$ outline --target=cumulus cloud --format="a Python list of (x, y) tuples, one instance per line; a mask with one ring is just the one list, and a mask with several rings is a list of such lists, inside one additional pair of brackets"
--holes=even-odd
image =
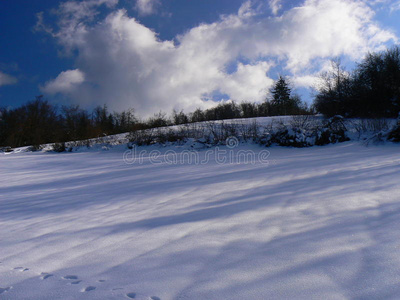
[(161, 3), (157, 0), (136, 0), (136, 4), (135, 7), (139, 13), (139, 14), (144, 15), (149, 15), (154, 13), (155, 11), (156, 6), (160, 4)]
[[(274, 62), (280, 63), (290, 76), (301, 86), (312, 81), (314, 60), (319, 60), (319, 64), (333, 56), (344, 55), (357, 60), (367, 51), (378, 49), (386, 42), (397, 39), (393, 33), (381, 28), (374, 21), (374, 11), (365, 3), (360, 1), (340, 0), (307, 0), (298, 6), (283, 12), (277, 17), (260, 15), (259, 9), (253, 9), (250, 1), (245, 1), (237, 14), (227, 15), (213, 23), (199, 25), (178, 36), (175, 41), (160, 40), (156, 33), (129, 16), (124, 9), (112, 11), (100, 22), (91, 22), (96, 15), (95, 7), (107, 1), (91, 1), (88, 9), (78, 16), (71, 15), (83, 1), (69, 6), (59, 8), (59, 30), (51, 29), (52, 34), (64, 48), (76, 50), (75, 64), (78, 69), (64, 72), (44, 86), (43, 91), (67, 93), (81, 103), (107, 103), (111, 109), (119, 110), (134, 107), (140, 114), (147, 115), (160, 110), (169, 111), (173, 108), (189, 111), (199, 107), (206, 108), (216, 104), (209, 97), (215, 92), (226, 94), (233, 100), (262, 101), (273, 81), (267, 75)], [(228, 66), (235, 66), (233, 73)], [(109, 0), (108, 5), (115, 3)]]
[(237, 67), (237, 71), (229, 75), (224, 75), (219, 84), (220, 91), (231, 96), (230, 97), (235, 100), (261, 100), (266, 97), (268, 88), (273, 85), (273, 80), (267, 77), (266, 75), (272, 64), (262, 61), (252, 65), (239, 63)]
[(18, 82), (17, 78), (14, 77), (10, 75), (4, 73), (0, 71), (0, 86), (6, 85), (10, 85), (15, 84)]
[(84, 74), (78, 69), (73, 70), (69, 70), (62, 72), (53, 80), (48, 81), (41, 89), (44, 92), (49, 94), (64, 93), (71, 93), (75, 90), (77, 86), (84, 82)]

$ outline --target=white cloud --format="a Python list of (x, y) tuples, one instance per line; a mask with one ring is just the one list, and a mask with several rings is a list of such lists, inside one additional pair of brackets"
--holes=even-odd
[(309, 87), (313, 87), (313, 86), (318, 79), (319, 81), (319, 77), (316, 73), (315, 75), (310, 75), (298, 76), (291, 78), (291, 82), (293, 83), (295, 87), (303, 87), (307, 88)]
[(263, 61), (253, 65), (245, 65), (239, 62), (236, 72), (232, 74), (223, 76), (219, 85), (220, 87), (220, 91), (229, 95), (234, 100), (240, 101), (247, 100), (262, 100), (266, 97), (268, 88), (273, 85), (273, 80), (267, 77), (266, 74), (272, 65)]
[(160, 4), (159, 0), (136, 0), (136, 4), (135, 7), (141, 15), (149, 15), (154, 13), (155, 11), (156, 6)]
[(270, 0), (269, 3), (270, 8), (273, 14), (273, 15), (277, 15), (279, 11), (282, 7), (281, 0)]
[(359, 59), (367, 50), (373, 50), (384, 42), (395, 38), (393, 33), (380, 29), (373, 21), (374, 13), (368, 6), (358, 1), (307, 0), (302, 6), (286, 11), (280, 18), (272, 19), (266, 19), (252, 28), (253, 32), (258, 32), (257, 37), (265, 37), (263, 42), (255, 42), (259, 48), (257, 50), (264, 55), (280, 55), (287, 58), (287, 66), (293, 73), (308, 65), (313, 58), (324, 58), (333, 56), (346, 55), (354, 59)]
[(78, 86), (84, 82), (84, 74), (78, 69), (73, 70), (69, 70), (62, 72), (53, 80), (48, 81), (45, 86), (41, 88), (42, 91), (49, 94), (64, 93), (72, 93), (76, 88)]
[[(71, 93), (71, 99), (84, 103), (108, 104), (111, 109), (119, 110), (134, 107), (140, 114), (147, 115), (160, 110), (169, 111), (173, 108), (189, 111), (199, 107), (210, 107), (215, 102), (203, 100), (216, 91), (226, 94), (232, 99), (262, 101), (272, 81), (267, 75), (273, 61), (279, 62), (287, 71), (289, 75), (296, 78), (299, 85), (309, 83), (315, 72), (314, 60), (324, 61), (334, 56), (344, 55), (354, 59), (361, 58), (366, 51), (378, 49), (386, 42), (397, 39), (394, 34), (379, 27), (374, 21), (374, 13), (367, 4), (354, 0), (307, 0), (302, 5), (281, 13), (279, 17), (264, 16), (252, 9), (251, 2), (244, 2), (237, 14), (225, 16), (212, 24), (200, 24), (177, 38), (177, 42), (159, 40), (157, 34), (131, 17), (123, 10), (112, 11), (102, 22), (91, 22), (96, 14), (93, 4), (82, 16), (72, 17), (70, 11), (76, 11), (75, 4), (63, 14), (64, 7), (59, 7), (60, 28), (52, 34), (64, 48), (78, 50), (75, 63), (78, 70), (71, 70), (61, 74), (53, 81), (48, 82), (44, 88), (48, 93), (60, 92)], [(244, 58), (245, 63), (236, 63), (237, 69), (232, 73), (227, 72), (227, 66), (234, 64), (238, 58)], [(76, 82), (67, 79), (67, 75), (82, 75)]]
[(43, 12), (37, 13), (37, 22), (34, 28), (37, 31), (43, 31), (49, 34), (58, 40), (64, 48), (65, 53), (70, 54), (70, 51), (81, 41), (75, 40), (86, 32), (86, 23), (92, 22), (99, 13), (98, 8), (103, 5), (110, 9), (117, 5), (119, 0), (85, 0), (83, 1), (68, 1), (62, 2), (56, 10), (53, 10), (53, 14), (58, 15), (58, 32), (43, 22)]
[(392, 12), (400, 10), (400, 1), (395, 1), (392, 5), (391, 3), (390, 10)]
[(15, 84), (18, 82), (17, 78), (14, 77), (10, 75), (4, 73), (0, 71), (0, 86), (6, 85), (10, 85)]
[(256, 11), (253, 8), (253, 4), (251, 0), (247, 0), (241, 5), (238, 11), (238, 16), (241, 18), (248, 18), (253, 16), (256, 15)]

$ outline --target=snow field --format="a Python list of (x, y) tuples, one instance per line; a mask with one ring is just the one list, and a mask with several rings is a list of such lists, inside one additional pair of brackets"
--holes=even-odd
[[(206, 164), (153, 164), (146, 158), (139, 164), (126, 164), (123, 159), (124, 148), (120, 146), (107, 151), (78, 152), (58, 154), (42, 153), (19, 153), (0, 157), (0, 299), (145, 299), (149, 300), (186, 299), (398, 299), (400, 294), (400, 201), (400, 162), (398, 145), (364, 147), (352, 142), (341, 144), (300, 149), (271, 147), (268, 161), (245, 164), (218, 164), (213, 156)], [(262, 147), (247, 144), (234, 150), (235, 155), (241, 150), (264, 151)], [(183, 151), (179, 147), (161, 148), (153, 147), (140, 147), (148, 151), (158, 149), (163, 156), (168, 150)], [(199, 150), (199, 156), (205, 155), (206, 150)]]

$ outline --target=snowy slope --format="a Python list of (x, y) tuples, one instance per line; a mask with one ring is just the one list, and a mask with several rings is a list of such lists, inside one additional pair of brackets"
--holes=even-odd
[[(275, 128), (280, 124), (289, 125), (293, 119), (293, 116), (276, 116), (272, 117), (264, 117), (248, 118), (234, 119), (210, 121), (185, 124), (183, 125), (175, 125), (145, 130), (145, 132), (151, 130), (162, 132), (166, 132), (169, 130), (175, 131), (184, 130), (190, 130), (194, 128), (200, 131), (204, 129), (204, 136), (210, 136), (210, 125), (213, 124), (218, 128), (223, 124), (227, 124), (239, 126), (248, 125), (255, 123), (257, 125), (259, 133), (262, 133), (266, 127), (270, 128), (271, 126)], [(99, 150), (103, 148), (106, 148), (129, 143), (129, 132), (125, 133), (117, 134), (86, 140), (65, 142), (67, 147), (72, 147), (74, 151), (90, 151), (94, 148)], [(17, 153), (31, 151), (29, 147), (20, 147), (12, 149), (12, 153)], [(43, 147), (42, 151), (53, 151), (53, 143), (40, 145)], [(320, 115), (309, 116), (312, 121), (321, 122), (324, 118)], [(0, 148), (0, 153), (4, 152)]]
[[(0, 156), (0, 299), (208, 299), (400, 299), (400, 167), (399, 146), (393, 145), (363, 147), (355, 142), (302, 149), (272, 147), (262, 161), (257, 156), (267, 149), (249, 145), (232, 150), (222, 147), (235, 163), (221, 162), (214, 149), (196, 151), (203, 164), (185, 163), (170, 164), (171, 150), (181, 153), (185, 148), (139, 147), (144, 151), (143, 160), (128, 164), (123, 159), (125, 148), (120, 146), (107, 151), (78, 152), (58, 154), (44, 153), (22, 153)], [(243, 150), (253, 151), (257, 159), (246, 164), (236, 163)], [(152, 150), (160, 151), (156, 162), (148, 155)]]

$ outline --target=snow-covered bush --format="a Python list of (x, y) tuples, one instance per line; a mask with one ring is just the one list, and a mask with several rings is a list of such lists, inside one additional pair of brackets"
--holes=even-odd
[(127, 137), (130, 143), (136, 144), (136, 145), (140, 146), (145, 145), (149, 145), (155, 142), (155, 136), (154, 129), (148, 129), (146, 130), (139, 130), (130, 132)]
[(12, 148), (8, 146), (6, 147), (0, 147), (0, 152), (4, 152), (7, 153), (8, 152), (12, 152)]
[(168, 142), (172, 143), (177, 142), (181, 142), (185, 140), (185, 135), (182, 131), (169, 128), (160, 128), (156, 130), (155, 129), (154, 139), (154, 143), (164, 144)]
[(396, 123), (393, 127), (388, 134), (388, 140), (389, 140), (393, 142), (399, 143), (400, 141), (400, 112), (399, 115), (397, 119)]
[(386, 133), (390, 128), (390, 123), (388, 119), (382, 118), (376, 118), (374, 119), (360, 119), (352, 120), (351, 123), (352, 128), (357, 132), (359, 140), (360, 139), (367, 139), (371, 137), (371, 134), (375, 135), (378, 134), (378, 135)]
[(256, 120), (255, 120), (250, 123), (243, 123), (238, 124), (238, 128), (239, 136), (245, 141), (255, 142), (257, 143), (260, 137), (260, 127)]
[(130, 147), (134, 144), (139, 146), (144, 145), (158, 144), (175, 143), (183, 143), (190, 138), (199, 139), (204, 137), (204, 129), (203, 129), (195, 124), (187, 124), (179, 127), (164, 127), (142, 130), (133, 131), (128, 134), (127, 138), (129, 142), (128, 147)]
[(61, 143), (54, 143), (52, 146), (53, 151), (55, 152), (62, 153), (60, 152), (65, 152), (67, 150), (65, 142)]
[(224, 121), (220, 122), (213, 122), (211, 121), (206, 123), (207, 129), (207, 137), (208, 139), (211, 144), (220, 144), (224, 142), (228, 138), (234, 136), (236, 137), (239, 136), (237, 124), (233, 124), (225, 123)]
[(33, 146), (29, 146), (27, 150), (31, 152), (34, 152), (39, 151), (43, 149), (44, 145), (31, 145)]
[(344, 142), (350, 140), (346, 134), (347, 129), (346, 127), (344, 118), (338, 115), (331, 118), (324, 122), (321, 128), (317, 128), (315, 134), (316, 136), (315, 145), (324, 145), (334, 143)]
[(281, 146), (302, 148), (303, 147), (308, 147), (316, 145), (324, 145), (332, 143), (344, 142), (349, 140), (346, 134), (347, 128), (346, 129), (344, 118), (340, 116), (336, 116), (328, 120), (321, 123), (309, 116), (296, 116), (287, 124), (283, 124), (282, 122), (276, 126), (272, 126), (258, 139), (259, 143), (266, 146), (277, 145)]
[(298, 147), (296, 148), (308, 147), (313, 145), (313, 140), (311, 133), (303, 129), (290, 127), (291, 126), (283, 126), (271, 135), (271, 142), (277, 145), (281, 146)]

